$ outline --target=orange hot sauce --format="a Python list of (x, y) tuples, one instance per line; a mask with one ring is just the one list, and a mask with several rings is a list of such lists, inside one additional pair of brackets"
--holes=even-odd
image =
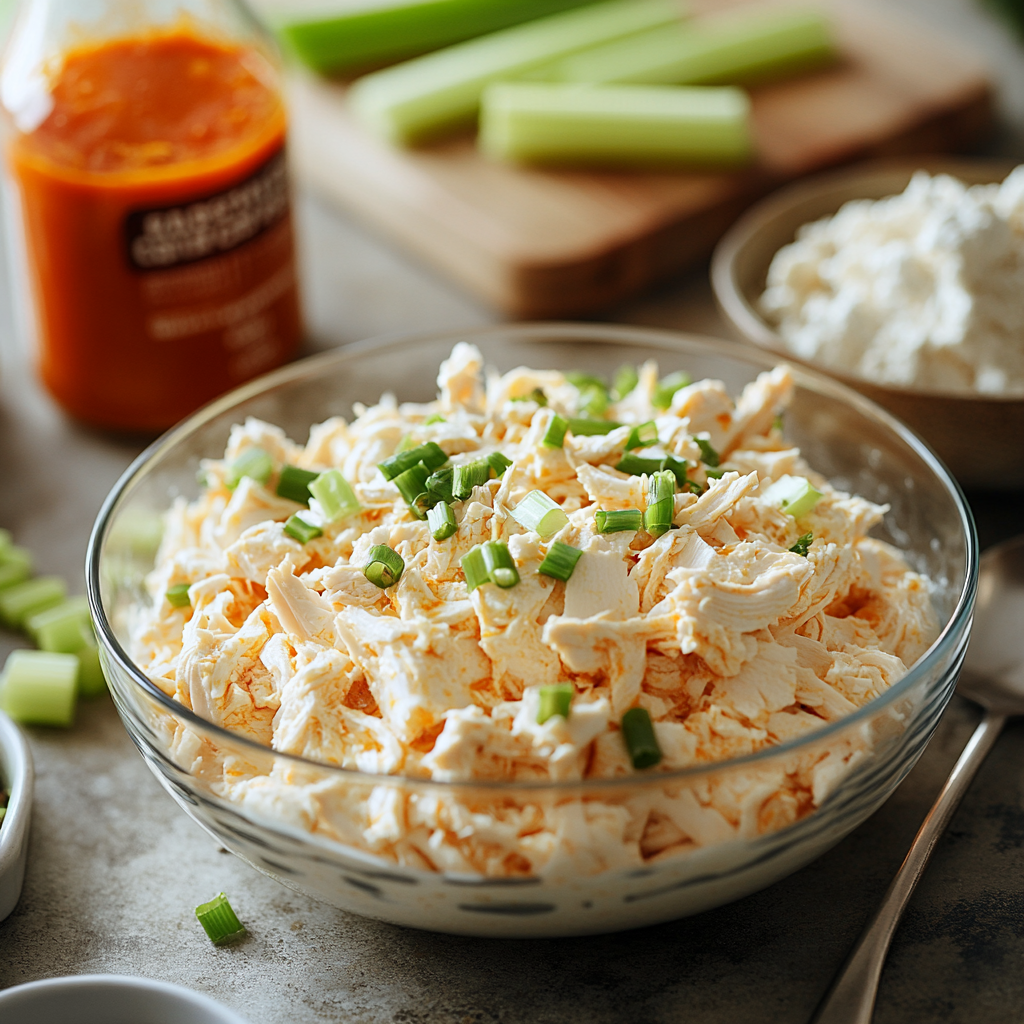
[(281, 95), (253, 50), (205, 38), (186, 26), (73, 48), (51, 81), (52, 108), (35, 130), (14, 136), (7, 155), (20, 194), (41, 374), (50, 391), (73, 416), (107, 428), (161, 430), (228, 388), (284, 361), (297, 348), (301, 330), (284, 151), (286, 119)]

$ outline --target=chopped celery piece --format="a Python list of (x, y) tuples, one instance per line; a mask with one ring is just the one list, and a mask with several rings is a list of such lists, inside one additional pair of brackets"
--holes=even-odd
[(823, 65), (833, 59), (836, 52), (828, 19), (819, 11), (798, 9), (723, 15), (698, 22), (663, 27), (612, 42), (566, 57), (545, 71), (544, 78), (559, 82), (619, 84), (741, 84), (783, 77)]
[(537, 724), (543, 724), (552, 717), (560, 716), (564, 719), (568, 719), (572, 700), (575, 694), (575, 687), (569, 683), (542, 685), (539, 690), (540, 703), (537, 718)]
[(308, 485), (313, 498), (317, 501), (326, 520), (332, 522), (352, 515), (359, 511), (360, 505), (352, 489), (339, 470), (333, 469), (322, 473)]
[(365, 1), (336, 5), (331, 13), (304, 12), (302, 4), (289, 4), (285, 11), (271, 16), (285, 45), (304, 63), (317, 72), (337, 74), (387, 64), (528, 21), (577, 7), (592, 0), (393, 0), (385, 4)]
[(59, 604), (64, 601), (66, 594), (66, 584), (62, 578), (54, 576), (44, 576), (22, 582), (0, 591), (0, 620), (10, 626), (21, 627), (29, 616)]
[(16, 650), (8, 657), (3, 674), (4, 683), (0, 699), (4, 711), (19, 723), (69, 727), (74, 716), (79, 660), (72, 654), (22, 650)]
[(607, 0), (576, 10), (547, 17), (449, 47), (363, 77), (356, 82), (349, 94), (354, 113), (375, 133), (397, 144), (411, 145), (473, 121), (484, 89), (491, 82), (524, 76), (564, 56), (616, 39), (680, 20), (681, 6), (672, 0)]
[(747, 161), (752, 153), (748, 97), (742, 90), (726, 87), (624, 86), (587, 86), (540, 83), (500, 83), (488, 87), (483, 96), (479, 145), (489, 155), (502, 160), (562, 164), (590, 163), (620, 165), (730, 165)]
[(0, 591), (20, 583), (28, 579), (32, 572), (33, 564), (30, 552), (26, 549), (13, 545), (5, 550), (0, 561)]
[(792, 517), (798, 518), (810, 512), (824, 495), (819, 491), (805, 478), (786, 474), (769, 486), (762, 494), (763, 500), (778, 507)]
[(74, 596), (59, 604), (29, 616), (25, 619), (25, 630), (40, 650), (58, 653), (76, 653), (84, 643), (82, 628), (83, 624), (88, 625), (90, 616), (87, 599), (83, 596)]
[(246, 930), (235, 914), (226, 896), (221, 892), (212, 900), (195, 908), (195, 914), (207, 935), (214, 945), (224, 945), (237, 941), (246, 935)]
[(12, 547), (13, 541), (10, 531), (6, 529), (0, 528), (0, 560), (2, 560), (5, 552)]
[(107, 684), (102, 669), (97, 647), (91, 626), (85, 624), (82, 628), (83, 637), (86, 643), (75, 653), (79, 663), (78, 676), (78, 696), (89, 698), (99, 696), (107, 690)]
[(527, 494), (510, 513), (515, 520), (527, 529), (537, 533), (545, 539), (562, 529), (569, 521), (567, 515), (557, 503), (542, 491), (534, 490)]
[(153, 510), (134, 507), (119, 512), (110, 529), (107, 542), (111, 551), (128, 553), (141, 559), (148, 559), (154, 557), (163, 538), (164, 524), (163, 515)]
[(191, 607), (191, 602), (189, 594), (190, 583), (182, 582), (170, 586), (165, 593), (165, 598), (172, 607), (177, 608)]

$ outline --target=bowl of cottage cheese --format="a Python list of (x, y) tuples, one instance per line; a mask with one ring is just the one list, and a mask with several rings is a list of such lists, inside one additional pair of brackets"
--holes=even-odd
[(1024, 451), (1016, 440), (1024, 433), (1024, 308), (1018, 299), (1024, 289), (1024, 169), (981, 160), (870, 163), (813, 178), (782, 190), (751, 209), (725, 236), (713, 256), (712, 281), (719, 307), (740, 338), (831, 374), (882, 404), (922, 434), (966, 486), (1024, 486)]
[(951, 692), (967, 638), (976, 577), (974, 532), (961, 495), (934, 456), (891, 417), (840, 385), (724, 341), (603, 325), (519, 325), (351, 346), (292, 366), (225, 396), (156, 442), (116, 485), (97, 521), (86, 569), (105, 671), (125, 726), (170, 796), (227, 848), (288, 885), (341, 908), (405, 925), (490, 936), (570, 935), (634, 927), (701, 911), (761, 888), (813, 859), (848, 833), (889, 795), (922, 751)]

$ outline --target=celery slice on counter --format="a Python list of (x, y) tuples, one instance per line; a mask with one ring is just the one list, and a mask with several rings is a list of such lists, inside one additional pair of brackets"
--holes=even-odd
[(269, 13), (269, 20), (275, 24), (285, 44), (299, 60), (320, 73), (343, 73), (394, 62), (538, 18), (558, 13), (588, 3), (593, 0), (412, 0), (369, 3), (365, 1), (360, 3), (335, 3), (325, 9), (313, 10), (289, 4), (287, 8)]
[(66, 584), (62, 578), (54, 576), (43, 576), (20, 583), (0, 591), (0, 619), (9, 626), (21, 627), (29, 617), (63, 602), (66, 595)]
[(68, 726), (73, 722), (79, 664), (76, 655), (38, 651), (16, 650), (8, 657), (4, 671), (0, 703), (9, 716), (20, 723), (59, 726)]
[(32, 573), (33, 563), (31, 554), (27, 549), (16, 546), (7, 547), (0, 557), (0, 592), (28, 579)]
[(375, 133), (397, 144), (411, 145), (472, 121), (478, 108), (482, 91), (491, 82), (521, 77), (564, 56), (615, 39), (679, 21), (682, 9), (677, 0), (609, 0), (580, 9), (555, 15), (465, 42), (366, 76), (356, 82), (349, 95), (356, 115)]
[(97, 646), (93, 637), (91, 626), (86, 625), (81, 630), (87, 642), (74, 654), (79, 663), (78, 674), (78, 693), (80, 697), (90, 698), (98, 696), (106, 691), (107, 685), (102, 669)]
[(547, 163), (592, 163), (622, 165), (732, 165), (748, 160), (752, 152), (749, 119), (749, 101), (745, 93), (735, 88), (652, 86), (584, 86), (541, 83), (499, 83), (486, 89), (482, 103), (480, 145), (489, 156), (512, 161)]
[(564, 58), (544, 71), (543, 77), (550, 81), (618, 84), (744, 84), (792, 75), (830, 62), (837, 53), (827, 17), (814, 10), (786, 10), (739, 15), (731, 14), (701, 22), (668, 26), (615, 41)]
[(83, 596), (74, 596), (57, 605), (35, 613), (25, 619), (25, 630), (33, 641), (41, 650), (57, 653), (75, 653), (83, 646), (84, 640), (82, 629), (83, 624), (89, 625), (90, 617), (87, 598)]

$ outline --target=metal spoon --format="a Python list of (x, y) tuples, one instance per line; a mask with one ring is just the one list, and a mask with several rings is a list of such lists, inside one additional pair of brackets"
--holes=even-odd
[(987, 550), (980, 560), (979, 589), (972, 635), (963, 671), (957, 684), (957, 692), (985, 708), (983, 716), (919, 830), (904, 861), (873, 916), (816, 1011), (811, 1024), (870, 1024), (883, 965), (897, 925), (940, 837), (1009, 716), (1024, 714), (1024, 535)]

